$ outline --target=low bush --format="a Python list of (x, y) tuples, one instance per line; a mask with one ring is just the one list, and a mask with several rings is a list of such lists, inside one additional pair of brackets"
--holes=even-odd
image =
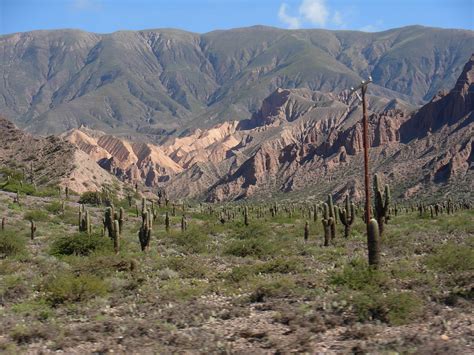
[(24, 195), (32, 195), (36, 192), (34, 186), (26, 183), (21, 183), (20, 181), (16, 180), (11, 180), (6, 182), (5, 182), (0, 185), (0, 189), (5, 191), (12, 192), (16, 193), (17, 192)]
[(0, 258), (5, 257), (13, 256), (25, 253), (26, 251), (26, 246), (25, 239), (19, 236), (16, 231), (2, 231), (0, 234)]
[(84, 274), (78, 276), (68, 272), (64, 272), (47, 279), (43, 285), (43, 288), (46, 294), (46, 299), (51, 305), (55, 305), (72, 302), (80, 302), (88, 300), (98, 296), (104, 296), (107, 292), (107, 287), (104, 281), (100, 278), (94, 275)]
[(88, 235), (84, 233), (80, 233), (70, 236), (62, 236), (53, 241), (50, 251), (50, 254), (55, 256), (66, 255), (81, 255), (83, 256), (88, 255), (95, 251), (100, 250), (106, 250), (110, 248), (111, 244), (110, 240), (108, 238), (97, 235)]
[(338, 272), (333, 273), (330, 277), (330, 283), (337, 285), (346, 287), (352, 290), (377, 289), (387, 285), (388, 281), (388, 276), (381, 271), (369, 268), (366, 262), (361, 259), (355, 259), (344, 266), (343, 270)]
[(239, 282), (243, 280), (247, 279), (255, 275), (262, 274), (288, 274), (301, 271), (302, 268), (300, 263), (295, 259), (280, 258), (276, 258), (266, 262), (262, 262), (257, 264), (251, 265), (246, 265), (234, 267), (231, 272), (226, 275), (226, 279), (233, 282)]
[(42, 222), (47, 221), (49, 220), (49, 216), (48, 213), (42, 210), (31, 210), (27, 212), (26, 212), (24, 216), (24, 219), (30, 221), (32, 220), (36, 222)]
[(254, 284), (254, 288), (251, 292), (249, 296), (249, 302), (263, 302), (267, 299), (271, 297), (286, 297), (294, 293), (297, 287), (293, 279), (285, 276), (283, 276), (268, 280), (263, 280)]
[(262, 239), (252, 238), (247, 239), (239, 240), (234, 240), (229, 243), (225, 249), (224, 252), (225, 255), (230, 255), (242, 257), (246, 257), (250, 256), (259, 258), (271, 256), (275, 254), (277, 250), (275, 244), (268, 240)]
[(387, 294), (377, 293), (358, 292), (353, 294), (350, 301), (359, 321), (379, 320), (392, 325), (402, 325), (414, 320), (422, 314), (423, 310), (423, 301), (415, 294), (408, 292), (391, 292)]
[(101, 194), (101, 193), (94, 191), (85, 191), (80, 197), (78, 202), (81, 204), (100, 205), (101, 205), (103, 200)]
[(173, 242), (180, 246), (182, 252), (190, 254), (195, 253), (197, 254), (206, 253), (208, 250), (210, 242), (210, 238), (206, 232), (201, 230), (197, 228), (191, 228), (186, 231), (172, 236)]
[(463, 245), (457, 245), (451, 243), (438, 247), (434, 254), (429, 256), (425, 260), (427, 266), (438, 271), (449, 273), (468, 271), (474, 271), (474, 248)]
[(49, 212), (53, 214), (59, 214), (62, 210), (62, 206), (61, 202), (57, 201), (54, 201), (47, 205), (46, 205), (45, 209)]

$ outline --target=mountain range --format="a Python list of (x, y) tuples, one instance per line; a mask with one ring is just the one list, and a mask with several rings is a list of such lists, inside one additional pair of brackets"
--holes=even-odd
[(63, 132), (83, 125), (110, 133), (135, 136), (143, 134), (155, 141), (170, 133), (209, 127), (221, 122), (247, 119), (258, 110), (263, 100), (278, 88), (340, 93), (371, 75), (374, 82), (369, 91), (374, 95), (418, 105), (427, 102), (441, 89), (451, 88), (474, 47), (474, 31), (454, 30), (412, 26), (375, 33), (321, 30), (285, 30), (269, 27), (257, 26), (245, 28), (199, 34), (170, 29), (114, 32), (108, 35), (72, 30), (36, 31), (0, 36), (2, 79), (0, 83), (0, 112), (19, 126), (33, 133), (47, 134)]
[[(469, 51), (474, 47), (474, 32), (465, 30), (444, 30), (414, 26), (372, 34), (346, 31), (305, 30), (290, 31), (259, 27), (213, 32), (202, 35), (173, 30), (126, 32), (103, 35), (74, 31), (41, 31), (3, 36), (0, 41), (6, 55), (0, 110), (18, 126), (34, 133), (61, 135), (42, 138), (21, 132), (6, 120), (5, 140), (14, 132), (15, 141), (55, 142), (69, 153), (58, 156), (80, 156), (82, 160), (67, 158), (69, 169), (53, 179), (67, 185), (73, 170), (82, 171), (82, 161), (87, 161), (87, 172), (73, 185), (76, 192), (99, 188), (101, 183), (118, 185), (115, 177), (126, 183), (143, 185), (144, 190), (166, 189), (169, 196), (214, 201), (236, 200), (246, 198), (272, 198), (284, 193), (316, 199), (327, 193), (335, 193), (337, 199), (349, 193), (356, 201), (362, 197), (362, 112), (360, 102), (349, 94), (349, 87), (372, 75), (368, 98), (371, 170), (391, 184), (396, 199), (417, 196), (455, 195), (468, 199), (473, 189), (474, 153), (474, 58)], [(4, 164), (16, 163), (14, 149), (22, 151), (21, 143), (7, 143), (0, 151)], [(35, 146), (30, 144), (21, 158), (26, 163)], [(92, 185), (86, 179), (92, 174), (96, 178)]]

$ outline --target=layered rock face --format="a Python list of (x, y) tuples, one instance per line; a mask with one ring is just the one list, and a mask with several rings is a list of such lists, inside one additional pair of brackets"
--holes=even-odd
[[(151, 187), (164, 187), (174, 198), (202, 198), (211, 201), (231, 200), (252, 197), (267, 198), (278, 192), (304, 193), (305, 197), (331, 192), (341, 196), (349, 192), (356, 200), (362, 196), (362, 111), (359, 102), (344, 92), (337, 95), (318, 92), (307, 89), (277, 89), (263, 101), (260, 109), (249, 120), (225, 122), (206, 130), (198, 129), (184, 136), (167, 138), (158, 146), (145, 143), (129, 142), (123, 139), (85, 129), (70, 131), (64, 137), (73, 142), (102, 166), (122, 179), (131, 182), (142, 182)], [(446, 191), (455, 184), (458, 192), (472, 190), (473, 160), (473, 72), (473, 56), (466, 65), (453, 90), (435, 99), (415, 112), (410, 112), (410, 105), (400, 100), (390, 100), (368, 95), (369, 125), (369, 140), (371, 148), (371, 171), (380, 173), (390, 180), (398, 197)]]
[(467, 125), (473, 122), (474, 100), (474, 53), (466, 64), (453, 89), (448, 92), (440, 92), (427, 104), (418, 111), (411, 120), (406, 123), (401, 129), (402, 138), (405, 143), (415, 138), (420, 138), (425, 136), (429, 133), (435, 132), (444, 126), (449, 126), (454, 125), (462, 121)]
[[(36, 137), (22, 131), (9, 121), (0, 116), (0, 166), (9, 167), (15, 169), (24, 169), (30, 176), (32, 170), (34, 181), (37, 185), (54, 185), (67, 186), (72, 190), (79, 193), (99, 190), (105, 185), (121, 185), (119, 181), (96, 164), (89, 154), (79, 149), (75, 145), (55, 136), (41, 137)], [(92, 148), (89, 152), (92, 156), (96, 151)]]
[(86, 153), (103, 168), (124, 181), (133, 182), (142, 182), (149, 186), (157, 186), (159, 182), (166, 181), (169, 177), (183, 171), (182, 167), (173, 160), (157, 146), (150, 144), (136, 142), (132, 142), (100, 132), (81, 127), (64, 133), (61, 136), (68, 141), (75, 144), (79, 148)]

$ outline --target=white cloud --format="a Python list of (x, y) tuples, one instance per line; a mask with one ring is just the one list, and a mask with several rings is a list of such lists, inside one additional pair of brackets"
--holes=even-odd
[(329, 11), (325, 4), (325, 0), (303, 0), (299, 8), (299, 12), (302, 17), (307, 20), (314, 25), (325, 26), (329, 16)]
[(294, 16), (289, 15), (287, 12), (288, 8), (287, 4), (283, 3), (279, 8), (278, 17), (279, 18), (281, 22), (285, 23), (290, 29), (297, 29), (301, 27), (301, 22), (299, 18)]
[(326, 25), (330, 25), (341, 28), (345, 26), (344, 15), (339, 11), (332, 11), (326, 4), (326, 0), (301, 0), (297, 12), (298, 15), (290, 15), (289, 7), (286, 3), (282, 3), (279, 8), (278, 15), (279, 20), (287, 26), (288, 28), (293, 29), (301, 28), (304, 23), (315, 26), (326, 27)]

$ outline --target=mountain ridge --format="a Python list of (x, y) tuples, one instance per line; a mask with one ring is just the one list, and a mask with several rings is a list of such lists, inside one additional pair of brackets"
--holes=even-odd
[(210, 127), (219, 122), (248, 119), (257, 111), (262, 100), (279, 87), (284, 89), (307, 88), (314, 91), (337, 92), (346, 89), (371, 73), (375, 83), (371, 89), (374, 95), (403, 100), (418, 104), (427, 100), (444, 85), (451, 85), (459, 71), (460, 61), (474, 45), (474, 32), (467, 30), (448, 30), (414, 26), (374, 33), (347, 31), (313, 30), (285, 30), (269, 27), (246, 28), (216, 31), (200, 34), (178, 30), (157, 30), (121, 31), (108, 34), (97, 34), (74, 30), (35, 31), (0, 36), (0, 46), (5, 54), (3, 64), (4, 79), (0, 87), (0, 111), (20, 126), (34, 133), (59, 133), (85, 124), (95, 129), (121, 135), (141, 135), (145, 132), (159, 132), (150, 139), (156, 140), (172, 131)]

